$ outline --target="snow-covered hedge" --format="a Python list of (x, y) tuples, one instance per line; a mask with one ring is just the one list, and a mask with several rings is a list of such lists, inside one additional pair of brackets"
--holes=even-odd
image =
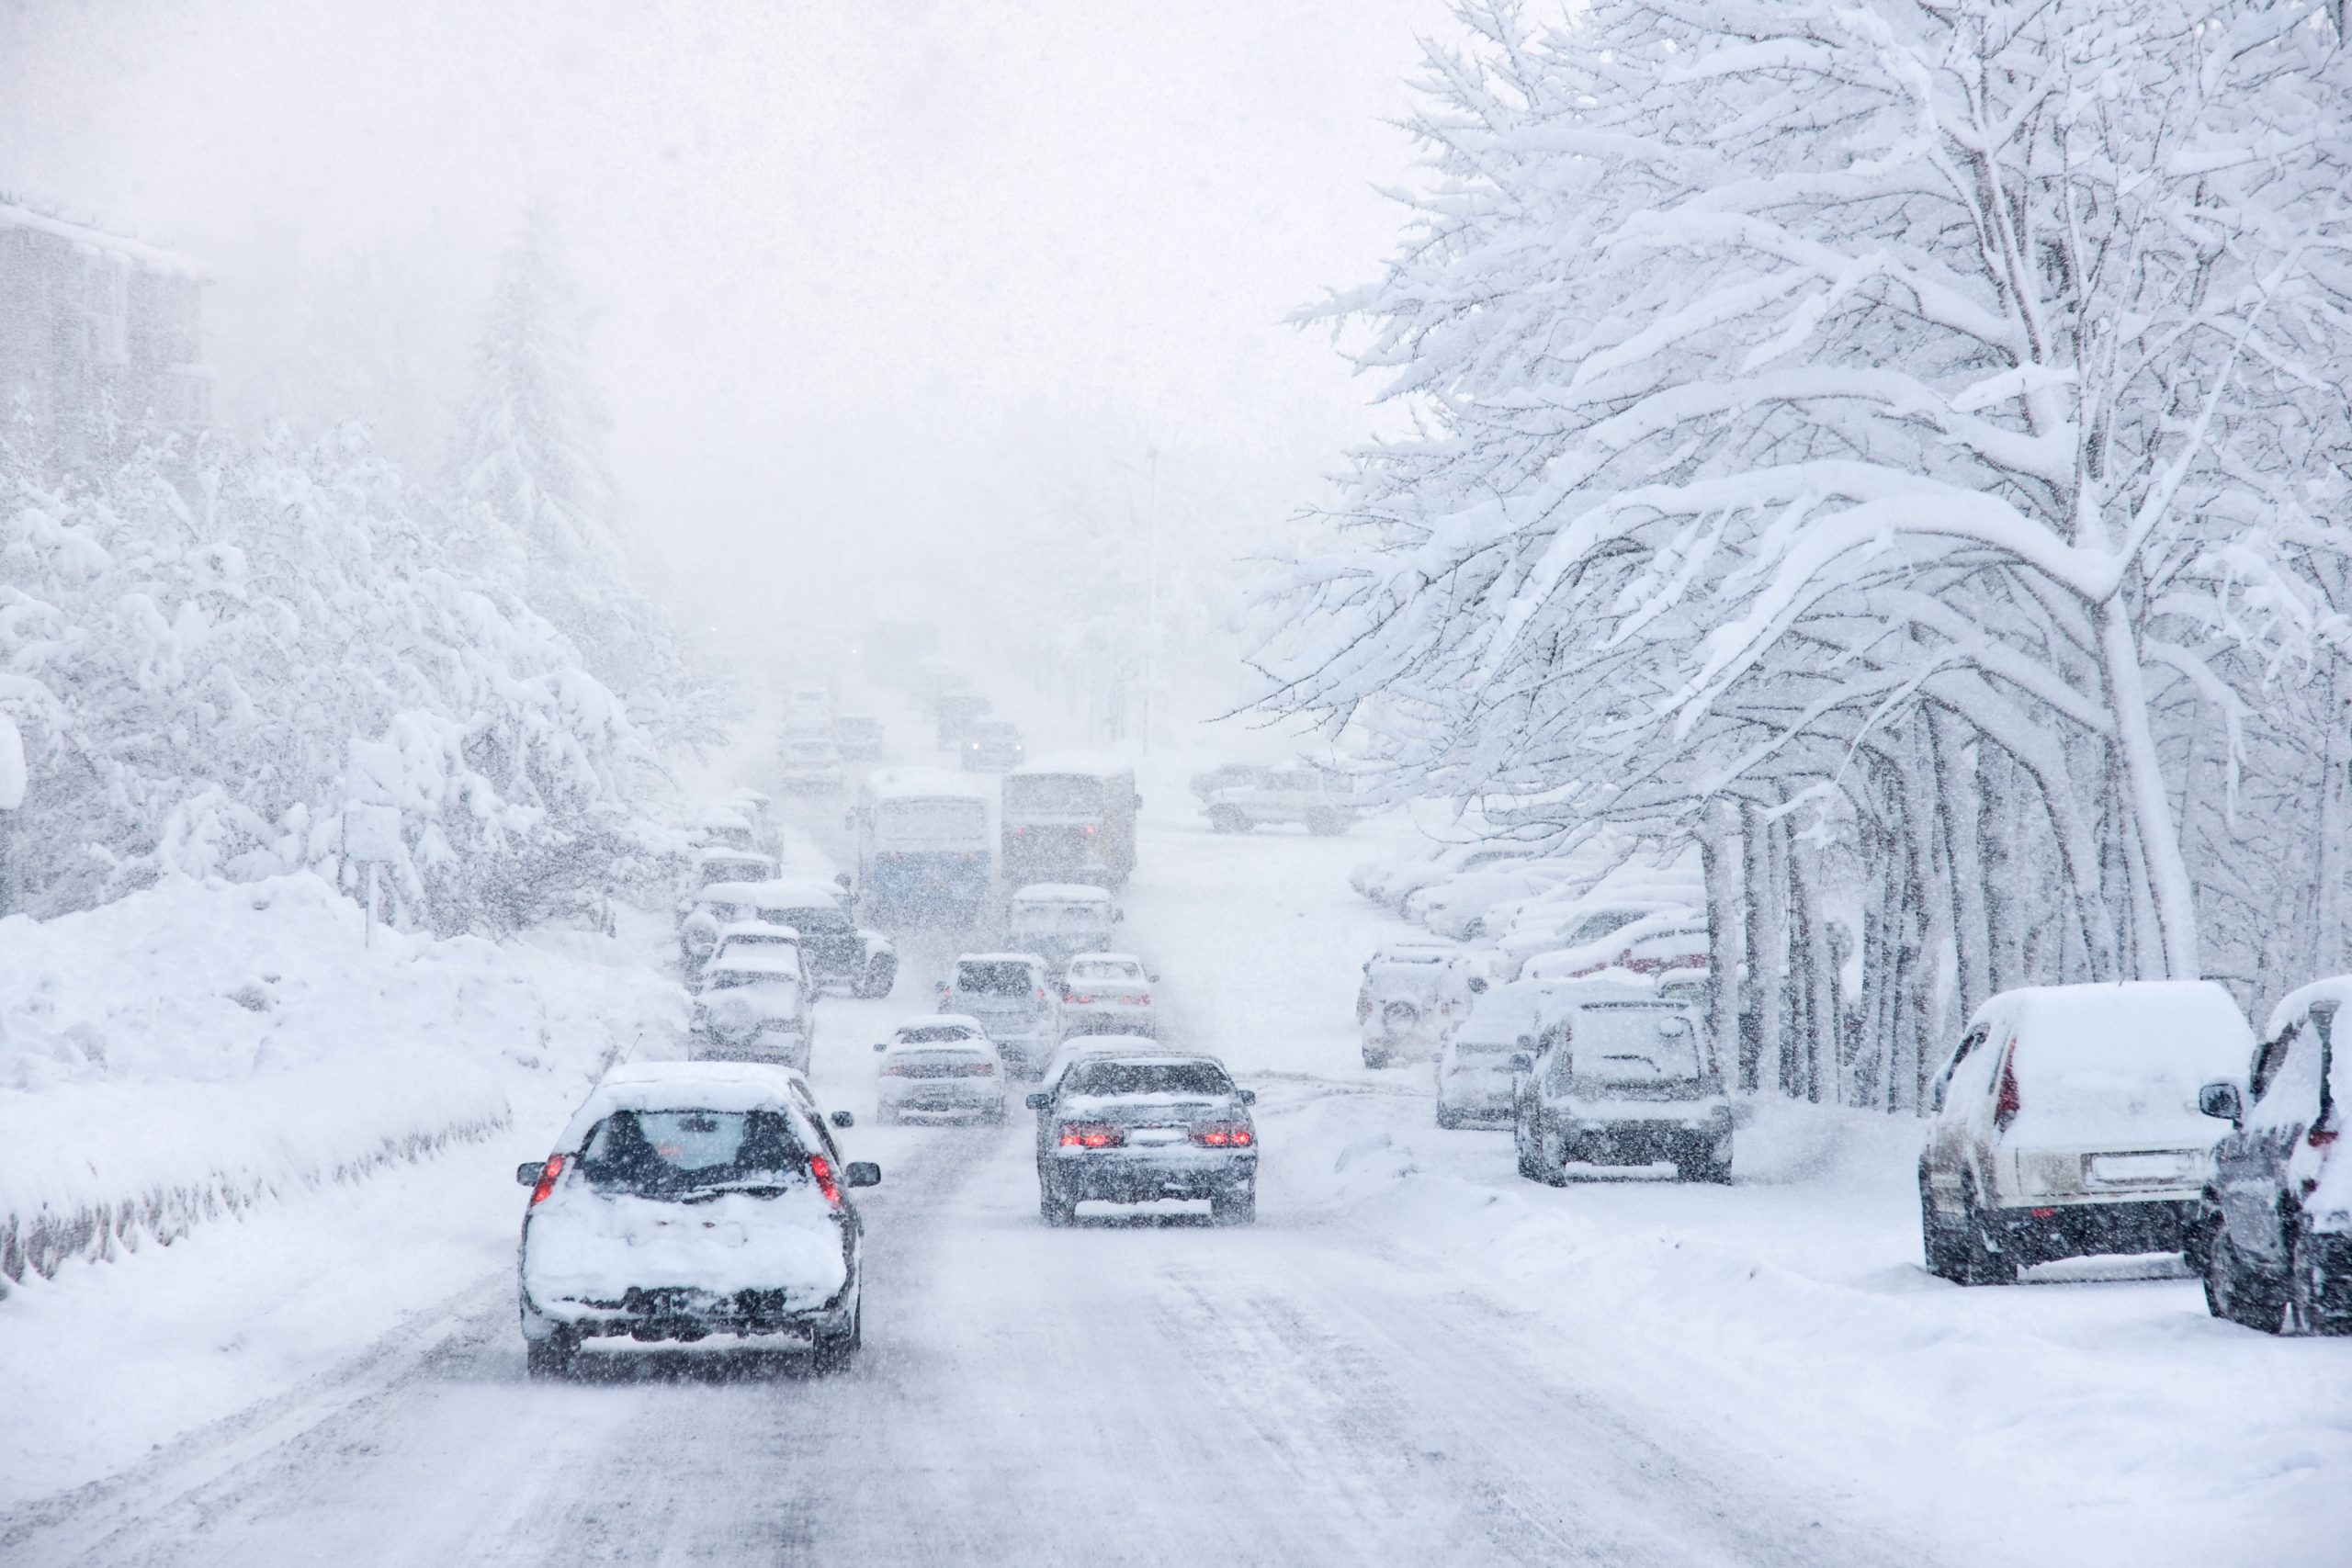
[(510, 1113), (502, 1078), (549, 1065), (547, 1006), (514, 953), (480, 938), (435, 939), (381, 929), (363, 946), (363, 914), (321, 876), (300, 873), (239, 886), (176, 877), (96, 910), (40, 921), (14, 916), (0, 927), (0, 1272), (51, 1272), (65, 1259), (177, 1236), (199, 1220), (297, 1187), (338, 1180), (503, 1126)]

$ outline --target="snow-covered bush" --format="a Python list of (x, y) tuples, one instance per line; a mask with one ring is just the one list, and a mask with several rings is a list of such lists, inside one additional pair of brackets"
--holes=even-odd
[(1416, 416), (1416, 434), (1359, 452), (1330, 547), (1273, 583), (1269, 702), (1374, 729), (1408, 784), (1536, 802), (1569, 834), (1604, 818), (1706, 843), (1714, 874), (1715, 974), (1774, 979), (1723, 1001), (1792, 1089), (1911, 1104), (1951, 1013), (2028, 979), (2222, 973), (2250, 989), (2339, 959), (2346, 868), (2309, 846), (2342, 837), (2347, 554), (2345, 381), (2352, 370), (2346, 59), (2324, 9), (2301, 0), (2233, 4), (1866, 0), (1589, 0), (1544, 27), (1500, 0), (1461, 6), (1467, 43), (1433, 53), (1418, 126), (1434, 165), (1412, 232), (1381, 280), (1318, 313), (1371, 328), (1363, 361)]

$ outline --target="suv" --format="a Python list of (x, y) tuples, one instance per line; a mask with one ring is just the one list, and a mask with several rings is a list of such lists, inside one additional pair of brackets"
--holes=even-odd
[(1305, 763), (1292, 763), (1268, 769), (1256, 779), (1206, 791), (1202, 799), (1209, 826), (1216, 832), (1242, 832), (1262, 824), (1299, 823), (1318, 835), (1333, 835), (1342, 832), (1366, 811), (1349, 775)]
[(973, 1017), (980, 1021), (1004, 1058), (1009, 1070), (1035, 1078), (1057, 1043), (1059, 1032), (1057, 992), (1050, 988), (1046, 960), (1034, 953), (1001, 953), (960, 955), (949, 977), (940, 982), (938, 1011)]
[(1513, 1057), (1512, 1120), (1518, 1168), (1523, 1177), (1561, 1184), (1569, 1162), (1634, 1167), (1670, 1160), (1679, 1180), (1728, 1183), (1733, 1176), (1733, 1115), (1712, 1041), (1695, 1010), (1644, 987), (1586, 981), (1538, 1037), (1538, 1052)]
[(899, 958), (892, 941), (880, 931), (858, 926), (853, 919), (845, 875), (832, 882), (785, 879), (763, 886), (756, 908), (762, 919), (790, 926), (797, 934), (804, 965), (813, 987), (845, 987), (854, 997), (868, 1000), (887, 997), (895, 984)]
[(1023, 763), (1026, 752), (1019, 728), (1012, 721), (982, 718), (972, 722), (966, 733), (961, 752), (961, 764), (966, 770), (1005, 772)]
[(1924, 1256), (1928, 1271), (1964, 1284), (2012, 1283), (2023, 1265), (2088, 1254), (2184, 1251), (2211, 1176), (2211, 1127), (2199, 1116), (2200, 1084), (2235, 1072), (2250, 1055), (2253, 1032), (2229, 993), (2212, 982), (2132, 982), (2019, 988), (1996, 996), (1978, 1010), (1932, 1089), (1928, 1136), (1918, 1168)]
[(2284, 1326), (2323, 1334), (2352, 1334), (2352, 1161), (2339, 1145), (2346, 1112), (2339, 1097), (2348, 1087), (2334, 1079), (2342, 1061), (2331, 1041), (2341, 1006), (2352, 997), (2352, 976), (2318, 982), (2291, 994), (2272, 1011), (2267, 1041), (2256, 1050), (2244, 1093), (2233, 1080), (2211, 1082), (2199, 1091), (2199, 1109), (2232, 1124), (2212, 1151), (2212, 1172), (2184, 1255), (2204, 1280), (2209, 1309), (2213, 1315), (2276, 1334)]
[[(878, 1185), (882, 1173), (873, 1163), (845, 1162), (804, 1079), (795, 1071), (736, 1065), (663, 1063), (614, 1067), (574, 1113), (547, 1159), (517, 1167), (517, 1182), (532, 1190), (518, 1244), (519, 1315), (532, 1377), (564, 1375), (585, 1340), (603, 1337), (689, 1344), (718, 1332), (808, 1350), (820, 1369), (843, 1366), (860, 1348), (862, 1320), (861, 1223), (845, 1190)], [(853, 1125), (845, 1111), (830, 1118), (833, 1127)]]
[(713, 960), (702, 971), (703, 988), (693, 1006), (688, 1053), (696, 1060), (741, 1060), (772, 1063), (805, 1071), (809, 1065), (811, 1024), (807, 1001), (808, 985), (797, 948), (761, 946)]
[(1356, 1008), (1365, 1066), (1384, 1068), (1400, 1055), (1433, 1056), (1467, 1013), (1472, 998), (1487, 990), (1487, 983), (1466, 951), (1448, 944), (1404, 942), (1380, 947), (1365, 964)]
[(1088, 1054), (1069, 1064), (1053, 1090), (1032, 1093), (1025, 1102), (1042, 1114), (1037, 1160), (1041, 1215), (1050, 1226), (1071, 1224), (1078, 1202), (1091, 1200), (1130, 1203), (1170, 1199), (1208, 1199), (1216, 1224), (1245, 1224), (1254, 1220), (1257, 1142), (1248, 1109), (1255, 1092), (1237, 1088), (1222, 1065), (1213, 1057), (1151, 1054)]

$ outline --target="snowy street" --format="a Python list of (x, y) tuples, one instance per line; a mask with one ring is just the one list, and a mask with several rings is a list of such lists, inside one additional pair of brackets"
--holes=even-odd
[[(916, 1006), (933, 963), (910, 962), (891, 1001), (826, 1001), (813, 1079), (825, 1102), (858, 1112), (846, 1146), (887, 1173), (861, 1205), (869, 1224), (866, 1357), (847, 1375), (623, 1351), (572, 1386), (526, 1382), (514, 1320), (511, 1235), (520, 1203), (499, 1157), (528, 1156), (532, 1130), (390, 1182), (436, 1211), (404, 1215), (397, 1279), (379, 1257), (321, 1255), (332, 1288), (388, 1296), (411, 1315), (304, 1348), (317, 1368), (254, 1409), (195, 1428), (92, 1487), (0, 1515), (10, 1563), (712, 1562), (1099, 1562), (1111, 1518), (1120, 1562), (2079, 1562), (2129, 1541), (2132, 1562), (2208, 1562), (2267, 1492), (2315, 1524), (2271, 1561), (2320, 1563), (2352, 1437), (2313, 1350), (2342, 1382), (2342, 1346), (2269, 1342), (2212, 1324), (2176, 1262), (2053, 1265), (2040, 1287), (1979, 1295), (1919, 1271), (1905, 1123), (1754, 1126), (1731, 1190), (1604, 1178), (1549, 1190), (1513, 1177), (1507, 1134), (1434, 1130), (1424, 1068), (1356, 1069), (1345, 1008), (1354, 955), (1394, 926), (1344, 886), (1362, 840), (1212, 838), (1178, 810), (1150, 814), (1129, 907), (1134, 940), (1163, 966), (1180, 1039), (1217, 1050), (1260, 1089), (1268, 1164), (1259, 1225), (1234, 1232), (1182, 1213), (1040, 1225), (1025, 1111), (1001, 1127), (873, 1127), (872, 1034)], [(86, 1304), (156, 1331), (128, 1295), (143, 1269), (203, 1268), (208, 1247), (310, 1246), (313, 1236), (265, 1227), (125, 1260)], [(2226, 1506), (2176, 1488), (2259, 1434), (2297, 1433), (2307, 1447), (2301, 1472), (2240, 1475)]]

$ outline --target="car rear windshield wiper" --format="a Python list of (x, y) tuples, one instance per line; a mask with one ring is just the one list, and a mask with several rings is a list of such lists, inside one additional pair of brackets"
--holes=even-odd
[(777, 1196), (788, 1190), (792, 1184), (784, 1180), (763, 1178), (703, 1185), (699, 1184), (681, 1190), (677, 1195), (680, 1201), (691, 1203), (707, 1201), (729, 1193), (741, 1193), (764, 1197)]

